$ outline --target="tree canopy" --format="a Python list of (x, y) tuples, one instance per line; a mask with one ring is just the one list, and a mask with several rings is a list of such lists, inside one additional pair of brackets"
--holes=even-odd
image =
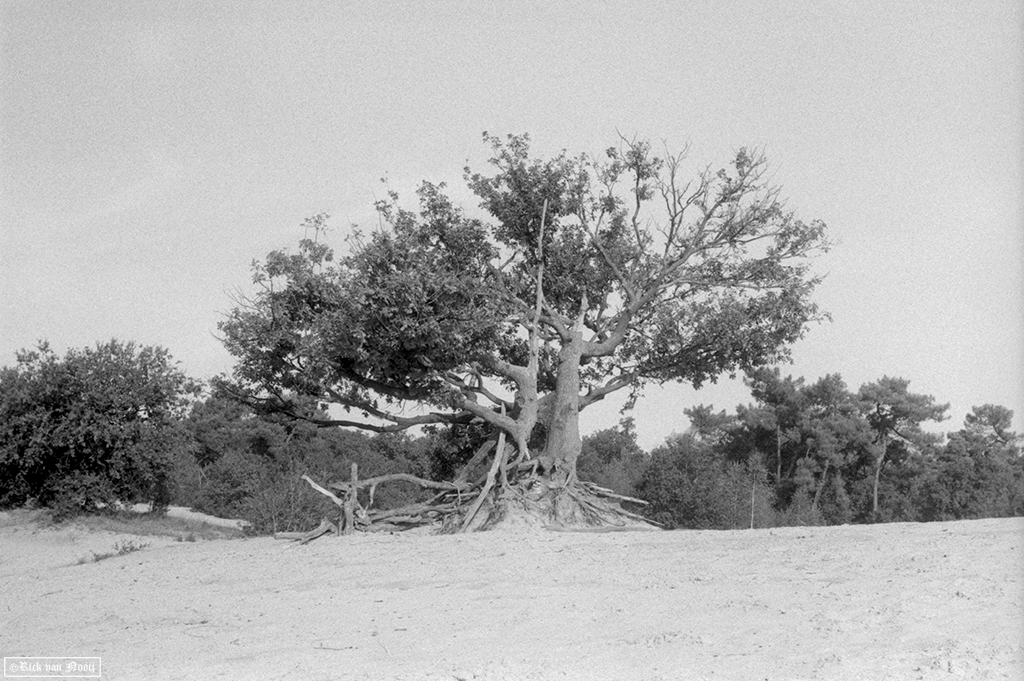
[[(767, 179), (767, 163), (762, 154), (741, 149), (725, 169), (700, 171), (688, 182), (684, 177), (685, 153), (657, 156), (646, 141), (623, 139), (600, 157), (562, 153), (546, 159), (532, 157), (529, 136), (484, 137), (492, 152), (488, 172), (465, 171), (465, 177), (487, 218), (470, 215), (447, 198), (444, 185), (422, 184), (417, 212), (402, 208), (394, 192), (377, 204), (381, 226), (368, 234), (353, 234), (340, 258), (324, 241), (327, 216), (312, 217), (296, 254), (276, 250), (254, 266), (255, 293), (232, 310), (220, 327), (228, 348), (238, 360), (228, 386), (244, 400), (319, 423), (395, 432), (418, 424), (482, 422), (507, 435), (521, 460), (535, 459), (546, 476), (571, 482), (580, 450), (578, 412), (613, 392), (628, 389), (634, 399), (645, 384), (681, 381), (698, 386), (722, 374), (781, 361), (810, 322), (823, 316), (810, 297), (819, 280), (810, 272), (810, 259), (827, 248), (824, 223), (799, 221)], [(325, 418), (296, 398), (339, 406)], [(537, 452), (529, 444), (537, 429), (545, 433)]]
[(184, 437), (179, 421), (199, 387), (176, 367), (166, 349), (112, 341), (90, 348), (69, 350), (62, 359), (44, 342), (36, 350), (18, 352), (16, 366), (0, 369), (0, 506), (13, 506), (32, 500), (66, 514), (93, 509), (96, 504), (142, 500), (165, 503), (169, 500), (168, 479), (172, 453)]

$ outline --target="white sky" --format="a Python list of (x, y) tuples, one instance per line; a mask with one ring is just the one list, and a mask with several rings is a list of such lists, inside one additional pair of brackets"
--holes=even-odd
[[(972, 405), (995, 402), (1016, 410), (1015, 428), (1024, 431), (1024, 111), (1024, 13), (1018, 0), (963, 2), (501, 2), (52, 2), (1, 0), (2, 76), (0, 83), (0, 365), (13, 364), (15, 351), (46, 338), (60, 351), (113, 338), (167, 346), (186, 372), (202, 379), (230, 369), (232, 361), (213, 335), (234, 289), (249, 290), (249, 263), (272, 249), (295, 245), (303, 218), (326, 209), (333, 214), (338, 248), (349, 222), (369, 224), (383, 174), (409, 199), (418, 180), (447, 180), (471, 208), (460, 174), (465, 161), (482, 169), (487, 155), (480, 133), (530, 132), (537, 153), (601, 151), (622, 131), (681, 146), (690, 141), (694, 166), (723, 164), (739, 146), (764, 146), (789, 205), (804, 219), (824, 218), (838, 244), (818, 265), (827, 278), (817, 298), (835, 320), (813, 328), (784, 371), (811, 379), (840, 372), (851, 389), (887, 374), (908, 378), (912, 389), (953, 404), (942, 430), (956, 430)], [(688, 426), (681, 409), (704, 402), (729, 410), (751, 399), (743, 387), (727, 381), (706, 391), (649, 389), (635, 414), (645, 448)], [(584, 412), (585, 431), (614, 424), (620, 417), (612, 401)]]

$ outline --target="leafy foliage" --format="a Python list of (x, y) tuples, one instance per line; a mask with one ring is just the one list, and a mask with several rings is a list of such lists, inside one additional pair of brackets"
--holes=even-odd
[(198, 385), (175, 367), (167, 351), (158, 347), (142, 347), (114, 340), (81, 350), (70, 349), (61, 359), (44, 342), (36, 350), (17, 353), (17, 366), (0, 369), (0, 506), (9, 507), (33, 501), (67, 515), (95, 509), (96, 505), (143, 500), (165, 505), (170, 497), (168, 475), (174, 451), (186, 445), (186, 435), (179, 425), (190, 399), (198, 393)]
[(748, 466), (728, 461), (721, 451), (692, 432), (673, 436), (651, 453), (651, 462), (638, 484), (638, 493), (650, 503), (649, 516), (669, 528), (710, 529), (734, 529), (750, 527), (753, 513), (755, 526), (774, 525), (773, 494), (756, 465)]
[[(965, 421), (964, 428), (946, 438), (922, 429), (923, 422), (942, 418), (947, 407), (930, 396), (910, 393), (908, 380), (886, 377), (850, 392), (838, 374), (830, 374), (809, 385), (800, 378), (782, 377), (777, 368), (748, 371), (747, 381), (756, 403), (738, 407), (735, 416), (704, 406), (688, 409), (694, 441), (681, 451), (703, 448), (708, 461), (731, 461), (756, 466), (763, 460), (767, 465), (766, 478), (773, 490), (775, 524), (800, 524), (957, 519), (1024, 514), (1024, 466), (1019, 437), (1009, 430), (1013, 412), (993, 404), (975, 408)], [(698, 493), (667, 492), (660, 474), (679, 477), (658, 456), (645, 474), (645, 488), (662, 502), (676, 494), (667, 512), (676, 514), (672, 521), (693, 523), (699, 512), (685, 506), (684, 499), (700, 498)], [(699, 478), (688, 464), (690, 489)]]
[[(765, 182), (766, 161), (742, 149), (726, 169), (701, 172), (690, 184), (681, 181), (684, 155), (656, 158), (647, 142), (626, 139), (599, 158), (561, 154), (548, 159), (532, 158), (526, 134), (502, 140), (486, 134), (492, 175), (466, 170), (466, 180), (492, 222), (469, 217), (446, 197), (443, 185), (422, 184), (417, 213), (401, 208), (394, 193), (376, 205), (383, 226), (368, 237), (354, 236), (341, 259), (321, 241), (327, 216), (316, 216), (306, 225), (314, 236), (301, 241), (296, 255), (275, 252), (253, 267), (257, 294), (232, 311), (220, 328), (238, 363), (225, 387), (241, 399), (324, 425), (354, 426), (390, 433), (418, 425), (486, 423), (490, 431), (504, 430), (523, 458), (531, 455), (531, 439), (541, 429), (545, 471), (571, 482), (580, 448), (578, 412), (618, 389), (637, 391), (647, 382), (685, 381), (697, 386), (721, 374), (777, 361), (820, 313), (809, 297), (818, 281), (809, 271), (809, 258), (827, 247), (822, 222), (803, 223), (783, 207), (776, 189)], [(326, 416), (314, 403), (340, 406)], [(404, 409), (407, 401), (421, 406), (417, 414)]]
[[(321, 495), (313, 491), (300, 477), (305, 474), (323, 483), (348, 479), (352, 462), (358, 464), (362, 478), (402, 471), (422, 476), (429, 465), (425, 447), (403, 434), (387, 434), (371, 438), (361, 434), (335, 429), (320, 429), (309, 423), (270, 414), (259, 414), (233, 400), (217, 395), (195, 405), (184, 424), (194, 440), (189, 457), (177, 460), (175, 470), (177, 501), (215, 516), (246, 519), (255, 533), (304, 530), (316, 525), (323, 516), (336, 514), (337, 510)], [(373, 499), (374, 507), (389, 508), (419, 499), (419, 491), (394, 484), (378, 490)], [(361, 498), (360, 503), (369, 504), (370, 498)]]
[(975, 408), (967, 415), (963, 429), (951, 434), (945, 446), (939, 450), (922, 475), (923, 479), (916, 489), (922, 520), (946, 520), (982, 517), (1024, 516), (1024, 459), (1021, 455), (1021, 438), (1009, 430), (1013, 411), (996, 405), (984, 405)]
[(602, 430), (583, 438), (581, 454), (578, 463), (577, 472), (580, 479), (592, 482), (625, 496), (636, 496), (638, 484), (651, 458), (637, 445), (635, 428), (632, 419), (626, 418), (620, 423), (619, 427)]

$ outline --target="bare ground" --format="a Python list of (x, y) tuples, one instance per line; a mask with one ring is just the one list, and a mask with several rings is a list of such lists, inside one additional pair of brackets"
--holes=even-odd
[(718, 532), (561, 533), (538, 531), (500, 531), (460, 536), (396, 535), (322, 538), (304, 547), (267, 538), (187, 542), (156, 536), (143, 551), (77, 565), (126, 536), (71, 528), (39, 528), (13, 514), (0, 514), (0, 650), (3, 656), (101, 656), (104, 679), (400, 679), (404, 680), (589, 679), (1024, 679), (1024, 519)]

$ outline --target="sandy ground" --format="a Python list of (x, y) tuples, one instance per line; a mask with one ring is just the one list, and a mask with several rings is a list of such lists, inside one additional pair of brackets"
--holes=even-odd
[(562, 679), (1024, 679), (1024, 519), (720, 532), (626, 532), (612, 533), (496, 532), (457, 536), (386, 535), (322, 538), (306, 546), (265, 538), (188, 543), (154, 538), (145, 550), (96, 562), (75, 563), (93, 551), (110, 551), (118, 536), (20, 525), (0, 521), (0, 650), (3, 656), (100, 656), (104, 679), (425, 679), (429, 680)]

